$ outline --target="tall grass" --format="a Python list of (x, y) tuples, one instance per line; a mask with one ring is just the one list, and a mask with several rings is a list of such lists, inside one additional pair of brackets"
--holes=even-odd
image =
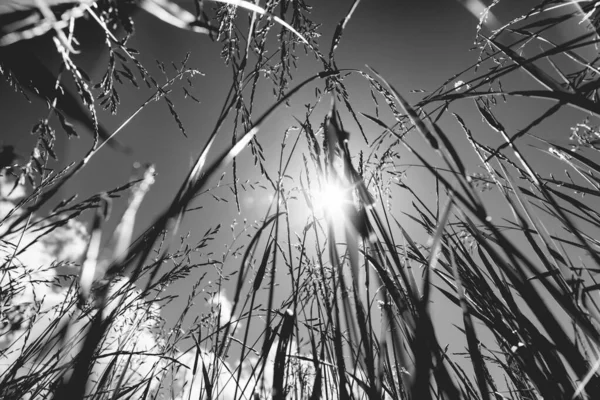
[[(337, 27), (326, 54), (306, 2), (269, 0), (264, 3), (241, 1), (198, 2), (195, 16), (166, 2), (145, 2), (142, 7), (176, 26), (209, 35), (223, 44), (221, 56), (234, 73), (228, 95), (213, 129), (168, 207), (135, 238), (133, 226), (143, 197), (152, 195), (155, 167), (148, 165), (122, 186), (84, 199), (57, 197), (62, 187), (87, 166), (103, 145), (117, 139), (151, 102), (165, 102), (182, 134), (187, 132), (171, 98), (179, 85), (187, 98), (196, 99), (186, 83), (199, 74), (182, 61), (161, 86), (137, 58), (137, 51), (127, 46), (133, 23), (107, 2), (79, 5), (106, 31), (110, 65), (102, 80), (95, 86), (73, 61), (72, 25), (56, 25), (54, 42), (65, 66), (57, 82), (71, 75), (96, 137), (90, 150), (62, 170), (52, 170), (57, 124), (70, 135), (77, 134), (60, 99), (49, 99), (49, 116), (33, 126), (37, 142), (28, 160), (17, 164), (5, 147), (0, 185), (1, 272), (0, 393), (2, 398), (185, 399), (249, 398), (354, 399), (600, 399), (600, 309), (597, 305), (600, 216), (595, 199), (600, 195), (598, 79), (598, 2), (543, 1), (531, 11), (488, 33), (483, 20), (476, 29), (477, 58), (471, 68), (456, 74), (414, 104), (373, 68), (353, 70), (336, 65), (336, 50), (353, 15), (369, 4), (354, 0)], [(223, 255), (215, 254), (225, 222), (178, 238), (181, 223), (212, 200), (228, 201), (218, 190), (229, 187), (234, 207), (243, 214), (242, 193), (249, 190), (272, 199), (260, 221), (232, 227), (234, 237)], [(136, 85), (143, 81), (152, 95), (119, 127), (101, 140), (96, 108), (119, 109), (118, 83)], [(261, 144), (264, 125), (305, 87), (315, 88), (315, 98), (282, 134), (280, 154), (266, 154)], [(363, 78), (371, 91), (373, 109), (355, 109), (357, 95), (345, 85), (346, 76)], [(546, 110), (516, 129), (511, 116), (519, 99), (544, 105)], [(314, 57), (321, 72), (298, 83), (293, 77), (300, 50)], [(557, 119), (574, 117), (569, 145), (553, 142), (546, 133)], [(255, 180), (241, 181), (235, 157), (249, 150), (255, 161)], [(122, 198), (128, 205), (109, 241), (106, 221), (112, 203)], [(272, 85), (274, 98), (260, 115), (253, 110), (262, 84)], [(233, 127), (229, 144), (221, 153), (214, 149), (226, 126)], [(2, 74), (17, 90), (27, 91), (6, 64)], [(191, 292), (183, 294), (169, 288), (184, 280), (194, 280)], [(513, 76), (526, 73), (533, 88), (514, 87)], [(571, 35), (558, 43), (552, 34), (565, 25)], [(440, 313), (457, 315), (452, 327), (444, 325)], [(484, 142), (486, 132), (503, 141), (495, 147)], [(18, 33), (9, 42), (26, 40), (28, 34)], [(232, 181), (223, 180), (222, 172), (231, 171)], [(445, 342), (453, 329), (453, 343)]]

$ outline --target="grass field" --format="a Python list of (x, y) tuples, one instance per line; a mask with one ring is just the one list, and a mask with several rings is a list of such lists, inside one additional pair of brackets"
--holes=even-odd
[[(351, 1), (332, 38), (322, 37), (304, 0), (228, 1), (198, 1), (195, 14), (159, 1), (142, 1), (139, 6), (175, 26), (222, 43), (221, 59), (231, 73), (226, 99), (179, 189), (169, 194), (169, 205), (150, 221), (137, 218), (141, 204), (154, 196), (155, 166), (137, 164), (127, 184), (83, 199), (68, 185), (103, 151), (128, 152), (119, 137), (154, 103), (164, 103), (183, 136), (191, 130), (178, 114), (176, 96), (195, 101), (192, 84), (201, 74), (184, 61), (158, 63), (158, 76), (150, 72), (128, 41), (133, 32), (129, 2), (37, 5), (43, 19), (0, 38), (2, 77), (19, 93), (48, 100), (44, 118), (30, 120), (35, 143), (26, 157), (15, 159), (7, 142), (0, 155), (0, 319), (0, 397), (10, 399), (456, 399), (600, 399), (600, 309), (598, 305), (600, 258), (599, 56), (599, 1), (548, 0), (504, 23), (494, 16), (499, 0), (486, 9), (479, 1), (460, 1), (475, 15), (473, 65), (463, 71), (448, 71), (448, 79), (417, 91), (416, 103), (368, 64), (361, 71), (336, 63), (336, 50), (355, 18), (370, 2)], [(64, 68), (50, 84), (30, 81), (10, 48), (46, 31)], [(108, 61), (103, 77), (94, 83), (78, 65), (71, 19), (86, 18), (105, 32)], [(96, 110), (118, 111), (121, 101), (119, 89), (144, 85), (152, 95), (116, 129), (106, 129)], [(195, 212), (221, 202), (239, 211), (236, 220), (203, 225), (188, 233), (181, 229)], [(95, 134), (92, 146), (74, 160), (57, 160), (56, 148), (68, 136), (84, 136), (85, 124)], [(266, 136), (276, 116), (292, 110), (294, 122), (277, 136)], [(318, 72), (303, 80), (295, 78), (301, 53), (315, 61)], [(313, 96), (300, 112), (289, 104), (307, 89)], [(345, 83), (357, 79), (370, 91), (353, 92)], [(266, 199), (255, 211), (245, 202), (248, 197)], [(55, 90), (60, 81), (69, 81), (73, 95)], [(245, 219), (252, 211), (264, 213), (255, 221)], [(238, 179), (252, 170), (253, 180)]]

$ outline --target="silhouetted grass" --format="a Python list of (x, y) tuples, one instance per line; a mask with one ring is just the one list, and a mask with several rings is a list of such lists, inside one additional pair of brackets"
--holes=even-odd
[[(412, 104), (374, 69), (352, 70), (336, 65), (335, 52), (353, 15), (369, 4), (353, 1), (335, 30), (327, 56), (320, 53), (317, 28), (304, 1), (266, 1), (264, 5), (246, 1), (198, 2), (196, 16), (165, 1), (144, 1), (141, 7), (175, 26), (211, 36), (223, 44), (221, 56), (234, 73), (228, 95), (212, 131), (167, 208), (135, 238), (138, 209), (145, 196), (152, 196), (155, 168), (148, 164), (120, 187), (83, 199), (57, 199), (59, 191), (104, 146), (129, 127), (151, 102), (164, 101), (180, 132), (187, 133), (172, 98), (181, 85), (185, 97), (197, 101), (188, 85), (200, 72), (188, 67), (188, 57), (170, 67), (157, 63), (165, 83), (161, 85), (137, 59), (137, 51), (127, 46), (131, 22), (102, 2), (73, 6), (67, 15), (87, 11), (106, 31), (110, 65), (95, 87), (71, 59), (72, 37), (57, 8), (42, 9), (58, 18), (55, 44), (64, 61), (63, 75), (73, 76), (81, 104), (88, 109), (95, 140), (87, 153), (62, 170), (52, 170), (57, 124), (73, 137), (72, 113), (50, 98), (48, 117), (33, 125), (38, 140), (27, 161), (3, 160), (0, 204), (1, 272), (0, 393), (3, 398), (184, 399), (254, 398), (345, 399), (600, 399), (600, 311), (596, 298), (600, 268), (598, 198), (600, 194), (598, 60), (585, 55), (598, 44), (597, 1), (567, 5), (559, 1), (545, 1), (528, 13), (484, 35), (484, 22), (474, 28), (479, 56), (475, 64)], [(244, 216), (241, 194), (248, 191), (271, 199), (260, 221), (231, 226), (233, 238), (221, 255), (225, 222), (179, 238), (181, 222), (211, 201), (229, 202), (221, 189), (231, 190), (233, 207)], [(117, 83), (137, 86), (142, 79), (152, 95), (101, 143), (95, 106), (116, 112), (120, 101)], [(282, 134), (280, 153), (264, 153), (262, 131), (270, 119), (307, 87), (315, 88), (315, 97)], [(571, 121), (571, 146), (548, 140), (540, 128), (550, 129), (565, 107), (579, 110), (581, 121)], [(516, 132), (510, 117), (513, 97), (542, 102), (548, 107)], [(369, 86), (375, 109), (355, 110), (356, 95), (343, 81), (349, 75), (362, 77)], [(300, 49), (316, 59), (320, 72), (298, 83), (293, 77)], [(256, 169), (252, 181), (241, 182), (235, 158), (249, 146)], [(105, 227), (111, 204), (122, 196), (129, 202), (113, 234)], [(259, 85), (272, 84), (274, 97), (260, 115), (254, 111)], [(581, 21), (584, 33), (571, 33), (562, 43), (547, 38), (556, 28)], [(220, 153), (213, 149), (226, 124), (234, 129), (227, 148)], [(527, 74), (536, 89), (514, 87), (512, 75)], [(19, 89), (18, 71), (1, 69), (8, 82)], [(172, 285), (193, 279), (191, 293), (178, 293)], [(435, 316), (457, 310), (453, 328)], [(491, 133), (504, 142), (494, 148), (486, 143), (483, 133)], [(27, 34), (17, 32), (0, 43), (26, 41)], [(470, 104), (473, 113), (457, 112), (456, 102)], [(274, 52), (267, 34), (275, 28), (278, 47)], [(449, 328), (462, 338), (447, 344)], [(231, 168), (233, 180), (223, 181), (223, 172)], [(78, 219), (90, 215), (89, 229)]]

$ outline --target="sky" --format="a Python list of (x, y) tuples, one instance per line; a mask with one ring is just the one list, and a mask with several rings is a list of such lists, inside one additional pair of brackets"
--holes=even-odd
[[(172, 27), (143, 12), (135, 14), (136, 33), (129, 45), (139, 51), (142, 64), (160, 77), (156, 62), (180, 61), (190, 52), (189, 65), (205, 74), (194, 79), (194, 86), (191, 91), (201, 104), (182, 99), (181, 92), (176, 92), (171, 96), (187, 132), (187, 138), (182, 135), (164, 102), (149, 104), (116, 138), (134, 151), (128, 156), (105, 146), (63, 191), (63, 198), (77, 192), (80, 199), (123, 184), (132, 177), (134, 163), (154, 163), (158, 174), (149, 196), (144, 200), (137, 217), (135, 232), (142, 232), (169, 203), (211, 132), (231, 81), (231, 71), (218, 56), (222, 46), (205, 36)], [(450, 0), (398, 1), (379, 0), (360, 3), (345, 32), (336, 54), (337, 65), (341, 68), (365, 69), (367, 64), (379, 72), (414, 104), (423, 95), (409, 93), (413, 89), (433, 90), (455, 73), (473, 64), (477, 56), (477, 51), (469, 51), (473, 44), (477, 19), (458, 2)], [(180, 230), (181, 235), (190, 230), (195, 235), (219, 224), (224, 225), (219, 245), (230, 242), (233, 236), (229, 226), (236, 224), (236, 234), (246, 219), (250, 223), (263, 217), (269, 202), (267, 194), (261, 196), (261, 190), (242, 195), (242, 213), (238, 214), (229, 188), (220, 188), (212, 193), (228, 202), (206, 195), (197, 202), (202, 209), (188, 214)], [(46, 114), (44, 103), (35, 99), (29, 105), (22, 96), (13, 93), (3, 84), (1, 100), (3, 113), (10, 120), (7, 143), (17, 143), (17, 150), (26, 154), (33, 138), (27, 135), (33, 119)], [(313, 100), (314, 87), (319, 84), (312, 84), (291, 100), (291, 107), (278, 110), (258, 137), (267, 155), (279, 153), (281, 139), (287, 126), (294, 123), (292, 115), (302, 115), (302, 105)], [(75, 61), (93, 78), (100, 79), (105, 69), (108, 54), (100, 45), (103, 34), (88, 23), (81, 28), (81, 43), (86, 52)], [(313, 1), (312, 19), (321, 25), (321, 49), (328, 51), (336, 24), (347, 14), (351, 1)], [(153, 94), (144, 87), (136, 89), (126, 85), (119, 89), (122, 102), (116, 117), (99, 110), (100, 123), (110, 131), (115, 129)], [(358, 110), (373, 114), (373, 106), (365, 80), (350, 76), (346, 81), (353, 103)], [(84, 133), (80, 139), (65, 140), (64, 136), (59, 138), (59, 157), (71, 161), (85, 154), (91, 143), (90, 136)], [(239, 181), (255, 182), (258, 175), (247, 150), (239, 158)], [(319, 64), (299, 51), (298, 68), (294, 77), (298, 81), (319, 71)], [(500, 20), (519, 14), (534, 2), (524, 1), (517, 6), (499, 6), (495, 12)], [(256, 108), (256, 116), (273, 102), (269, 85), (260, 88)], [(350, 148), (355, 152), (366, 147), (354, 123), (345, 117), (348, 128), (352, 133)], [(57, 61), (43, 44), (29, 44), (49, 66)], [(107, 225), (114, 228), (126, 202), (114, 203), (113, 216)], [(215, 147), (222, 150), (230, 141), (230, 126), (226, 126)], [(276, 174), (277, 157), (267, 157), (267, 169)], [(409, 175), (413, 179), (421, 179), (426, 173), (412, 169)], [(394, 202), (400, 209), (411, 206), (401, 198), (394, 198)], [(222, 182), (231, 183), (231, 167), (227, 167)], [(461, 141), (462, 136), (455, 125), (451, 134)], [(321, 119), (328, 110), (322, 107), (317, 113)], [(433, 194), (431, 187), (424, 188), (424, 196)], [(373, 137), (379, 133), (366, 123)], [(215, 256), (225, 250), (215, 246)], [(466, 108), (458, 110), (472, 115), (473, 111)], [(190, 8), (191, 4), (180, 2), (182, 6)], [(292, 170), (301, 167), (298, 160)], [(298, 217), (298, 223), (303, 224), (304, 218)], [(177, 289), (185, 291), (190, 287), (182, 287)], [(235, 268), (235, 260), (228, 267)]]
[[(156, 181), (141, 207), (136, 221), (135, 232), (142, 232), (170, 202), (211, 132), (231, 82), (231, 70), (219, 56), (221, 45), (202, 35), (177, 29), (141, 12), (135, 15), (136, 33), (129, 45), (140, 52), (139, 59), (150, 71), (160, 76), (155, 60), (167, 63), (181, 60), (190, 52), (189, 65), (205, 74), (196, 78), (191, 93), (200, 100), (200, 105), (182, 96), (178, 87), (171, 96), (189, 137), (182, 136), (164, 101), (149, 104), (116, 138), (134, 150), (129, 156), (104, 147), (61, 193), (64, 198), (76, 193), (83, 199), (99, 191), (111, 189), (128, 181), (134, 172), (133, 163), (153, 163), (157, 171)], [(361, 2), (348, 25), (336, 54), (338, 67), (364, 69), (366, 64), (374, 68), (414, 104), (424, 95), (410, 90), (434, 90), (448, 78), (473, 64), (477, 58), (478, 52), (472, 50), (477, 19), (456, 0), (424, 0), (418, 1), (373, 0)], [(224, 227), (210, 250), (216, 258), (241, 230), (245, 219), (250, 223), (263, 218), (269, 203), (268, 192), (258, 189), (241, 195), (242, 213), (238, 214), (229, 187), (222, 187), (196, 201), (202, 209), (188, 213), (180, 229), (182, 236), (190, 230), (192, 242), (209, 229), (221, 223)], [(26, 155), (33, 138), (28, 135), (33, 121), (47, 113), (44, 103), (36, 100), (31, 104), (2, 83), (0, 87), (0, 107), (5, 123), (1, 140), (17, 146), (17, 150)], [(267, 169), (274, 175), (277, 171), (281, 140), (288, 125), (294, 124), (293, 115), (303, 116), (303, 104), (314, 100), (314, 90), (318, 83), (310, 85), (293, 98), (289, 107), (281, 107), (258, 135), (267, 156)], [(321, 26), (321, 50), (328, 51), (336, 24), (344, 17), (352, 2), (337, 0), (314, 0), (312, 16)], [(100, 122), (111, 132), (152, 95), (146, 88), (136, 89), (129, 86), (120, 89), (121, 104), (117, 116), (99, 111)], [(346, 80), (352, 103), (360, 111), (373, 115), (374, 107), (365, 80), (352, 76)], [(82, 133), (80, 139), (66, 140), (63, 134), (59, 138), (59, 158), (74, 160), (83, 155), (90, 146), (92, 136)], [(527, 101), (516, 101), (507, 125), (511, 130), (521, 127), (533, 116), (545, 108)], [(103, 74), (107, 59), (106, 51), (95, 51), (77, 60), (89, 75), (98, 79)], [(524, 0), (517, 2), (503, 1), (494, 11), (497, 18), (504, 23), (530, 8), (536, 1)], [(296, 83), (320, 70), (317, 61), (299, 51), (298, 69), (294, 76)], [(260, 180), (249, 153), (245, 151), (238, 160), (240, 182)], [(457, 125), (445, 120), (449, 136), (455, 140), (460, 153), (472, 163), (476, 161)], [(356, 126), (345, 113), (341, 115), (351, 133), (350, 148), (353, 153), (367, 148)], [(557, 119), (546, 137), (567, 143), (570, 121)], [(255, 117), (274, 101), (268, 84), (259, 88)], [(458, 104), (453, 110), (471, 121), (475, 128), (483, 126), (471, 106)], [(225, 125), (215, 149), (223, 149), (231, 142), (231, 125)], [(115, 203), (108, 227), (113, 229), (126, 204), (122, 201)], [(410, 203), (402, 196), (392, 198), (396, 210), (410, 212)], [(91, 31), (84, 33), (90, 50), (103, 38), (99, 33)], [(180, 293), (188, 293), (196, 279), (190, 279), (172, 289)], [(435, 317), (452, 319), (459, 315), (442, 308), (433, 311)], [(425, 177), (425, 172), (412, 167), (409, 171), (409, 179), (416, 181)], [(238, 268), (240, 257), (230, 257), (225, 266), (230, 272)], [(433, 186), (423, 186), (420, 193), (425, 200), (434, 195)], [(517, 76), (511, 83), (522, 87), (531, 83), (524, 76)], [(380, 132), (366, 122), (367, 137), (374, 137)], [(224, 170), (223, 184), (231, 183), (231, 166)], [(305, 218), (300, 211), (294, 216), (300, 229)], [(297, 175), (302, 166), (297, 158), (291, 170)], [(449, 333), (440, 342), (453, 342), (453, 334)], [(321, 119), (328, 110), (322, 106), (317, 114)], [(216, 279), (216, 273), (212, 270), (206, 280)], [(495, 210), (491, 213), (501, 216), (506, 210)], [(180, 2), (182, 6), (192, 9), (192, 3)], [(412, 157), (402, 154), (407, 165)], [(490, 142), (500, 143), (498, 138), (490, 137)], [(479, 171), (473, 163), (471, 172)]]

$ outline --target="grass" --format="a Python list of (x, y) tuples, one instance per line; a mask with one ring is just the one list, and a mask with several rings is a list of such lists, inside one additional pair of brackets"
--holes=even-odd
[[(178, 399), (256, 398), (347, 399), (594, 399), (600, 397), (600, 309), (597, 304), (600, 218), (595, 200), (600, 194), (598, 150), (598, 59), (585, 56), (598, 45), (597, 2), (544, 1), (529, 12), (486, 34), (483, 21), (477, 28), (476, 44), (479, 56), (473, 66), (453, 76), (414, 105), (373, 68), (345, 69), (335, 62), (336, 49), (353, 15), (369, 5), (354, 1), (336, 28), (327, 56), (305, 1), (267, 1), (262, 7), (247, 1), (198, 2), (197, 17), (175, 7), (144, 5), (145, 9), (181, 28), (212, 36), (223, 44), (221, 56), (233, 73), (228, 95), (213, 130), (168, 207), (135, 238), (133, 229), (143, 197), (153, 196), (154, 166), (139, 168), (136, 177), (120, 187), (83, 199), (58, 197), (61, 188), (88, 165), (105, 143), (110, 146), (148, 104), (164, 101), (183, 135), (187, 130), (173, 103), (174, 89), (181, 87), (186, 98), (195, 99), (188, 85), (199, 73), (184, 62), (158, 66), (166, 81), (160, 85), (128, 45), (132, 22), (101, 2), (94, 6), (81, 5), (106, 32), (109, 57), (107, 73), (95, 86), (73, 61), (70, 25), (54, 21), (61, 33), (53, 40), (65, 66), (58, 80), (71, 76), (79, 94), (72, 97), (88, 110), (87, 124), (96, 134), (90, 151), (61, 170), (52, 169), (58, 125), (71, 137), (79, 134), (69, 120), (76, 117), (64, 101), (47, 92), (49, 115), (33, 126), (37, 141), (29, 159), (19, 165), (4, 148), (0, 201), (1, 273), (0, 392), (3, 398)], [(271, 200), (261, 220), (232, 227), (233, 238), (222, 255), (214, 254), (227, 222), (180, 237), (179, 227), (197, 208), (231, 200), (244, 216), (244, 192), (268, 193)], [(315, 99), (283, 134), (279, 154), (264, 153), (262, 130), (305, 87), (315, 88)], [(146, 86), (152, 95), (118, 129), (103, 135), (95, 110), (99, 106), (116, 113), (120, 102), (117, 84)], [(534, 133), (563, 115), (574, 116), (569, 146)], [(514, 129), (510, 105), (523, 98), (547, 107), (522, 127)], [(371, 91), (373, 110), (355, 109), (356, 95), (344, 83), (348, 76), (364, 79)], [(293, 77), (300, 49), (316, 59), (320, 72), (298, 83)], [(249, 150), (257, 170), (253, 183), (238, 180), (237, 156)], [(121, 198), (128, 204), (112, 236), (106, 224), (111, 204)], [(253, 110), (261, 85), (272, 85), (274, 98), (261, 114)], [(553, 31), (581, 21), (590, 28), (556, 43)], [(28, 91), (7, 63), (2, 70), (5, 79), (18, 90)], [(360, 131), (367, 145), (352, 153), (348, 130)], [(233, 127), (229, 145), (220, 153), (214, 148), (226, 127)], [(526, 73), (534, 88), (513, 87), (511, 77)], [(503, 143), (494, 147), (484, 142), (482, 132), (493, 132)], [(436, 311), (457, 316), (449, 329), (436, 316)], [(194, 280), (191, 293), (177, 293), (174, 284)], [(450, 350), (444, 341), (450, 328), (459, 336)], [(335, 191), (336, 204), (328, 204), (318, 196)], [(448, 131), (464, 133), (465, 149)], [(412, 171), (426, 172), (428, 179), (409, 179)], [(18, 34), (10, 34), (11, 43), (26, 40)], [(222, 172), (231, 171), (233, 179), (224, 182)], [(456, 112), (466, 106), (477, 116)], [(301, 225), (293, 221), (295, 215), (304, 216)]]

